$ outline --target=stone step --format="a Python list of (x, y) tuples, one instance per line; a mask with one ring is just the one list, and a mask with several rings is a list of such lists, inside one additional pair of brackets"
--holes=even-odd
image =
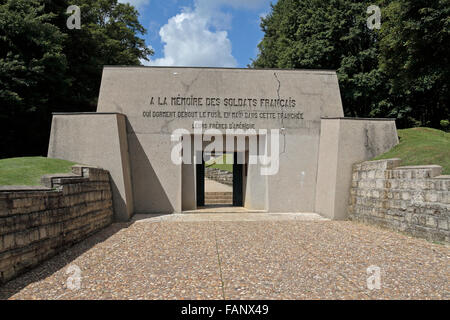
[(222, 196), (220, 197), (205, 197), (205, 200), (231, 200), (234, 198), (232, 197), (226, 197)]

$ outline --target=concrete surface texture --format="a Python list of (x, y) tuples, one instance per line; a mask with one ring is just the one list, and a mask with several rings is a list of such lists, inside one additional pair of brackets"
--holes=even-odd
[[(293, 215), (288, 219), (266, 220), (270, 214), (263, 214), (247, 222), (243, 214), (227, 221), (226, 215), (219, 221), (201, 221), (203, 215), (198, 215), (200, 220), (190, 221), (192, 214), (173, 221), (175, 215), (149, 218), (137, 216), (134, 223), (117, 223), (73, 247), (28, 273), (0, 287), (0, 298), (5, 299), (449, 299), (449, 247), (412, 238), (393, 232), (352, 222), (334, 221), (316, 219), (296, 220), (302, 215)], [(368, 286), (368, 267), (379, 267), (380, 275), (380, 288), (371, 290)], [(80, 269), (80, 288), (68, 289), (68, 279), (75, 267)]]

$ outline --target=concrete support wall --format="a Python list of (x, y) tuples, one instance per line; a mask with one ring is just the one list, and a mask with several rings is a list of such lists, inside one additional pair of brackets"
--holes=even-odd
[(111, 223), (113, 219), (113, 208), (111, 186), (108, 172), (102, 169), (94, 168), (84, 168), (76, 165), (73, 169), (74, 174), (44, 176), (42, 182), (46, 185), (47, 190), (43, 187), (38, 191), (31, 188), (22, 190), (8, 186), (3, 186), (0, 191), (0, 283), (5, 282), (63, 250), (69, 246), (84, 239), (93, 233), (103, 228)]
[(390, 159), (386, 160), (364, 162), (353, 166), (353, 174), (349, 212), (349, 219), (376, 225), (435, 241), (443, 241), (450, 242), (450, 176), (440, 176), (443, 169), (439, 166), (421, 166), (399, 167), (401, 159)]
[(340, 220), (346, 219), (348, 215), (348, 211), (349, 191), (351, 186), (352, 170), (352, 164), (371, 159), (388, 151), (399, 143), (395, 123), (395, 121), (391, 120), (340, 118), (334, 118), (332, 119), (322, 119), (321, 125), (320, 146), (318, 165), (316, 190), (315, 199), (315, 212), (331, 219)]
[(73, 161), (82, 164), (87, 164), (97, 166), (104, 168), (110, 172), (112, 179), (112, 185), (115, 215), (115, 219), (119, 221), (127, 221), (134, 213), (132, 186), (125, 116), (117, 113), (100, 113), (80, 114), (74, 113), (72, 114), (54, 114), (52, 124), (48, 153), (48, 157)]

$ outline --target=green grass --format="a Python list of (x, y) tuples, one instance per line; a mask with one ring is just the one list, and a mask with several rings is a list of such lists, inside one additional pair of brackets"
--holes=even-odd
[[(232, 172), (233, 172), (233, 154), (225, 154), (224, 156), (218, 157), (214, 160), (209, 160), (211, 161), (206, 162), (206, 166), (210, 166), (209, 167), (227, 171)], [(220, 158), (222, 158), (222, 164), (217, 164), (219, 157)], [(214, 163), (216, 164), (211, 164)]]
[(398, 130), (398, 134), (400, 139), (400, 143), (388, 152), (374, 159), (375, 160), (394, 158), (402, 158), (402, 166), (417, 165), (439, 165), (443, 167), (443, 175), (450, 175), (450, 133), (430, 128), (412, 128), (408, 129)]
[(76, 163), (64, 160), (41, 157), (22, 157), (20, 158), (16, 158), (0, 159), (0, 185), (39, 185), (41, 176), (45, 174), (64, 173), (71, 172), (71, 166)]

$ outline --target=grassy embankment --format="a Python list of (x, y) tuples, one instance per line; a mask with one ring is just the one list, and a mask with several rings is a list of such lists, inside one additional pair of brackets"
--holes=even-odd
[(400, 143), (395, 147), (386, 153), (374, 159), (375, 160), (394, 158), (402, 158), (402, 166), (419, 165), (439, 165), (443, 167), (443, 175), (450, 175), (450, 134), (436, 129), (426, 128), (412, 128), (408, 129), (398, 130), (398, 134), (400, 138)]

